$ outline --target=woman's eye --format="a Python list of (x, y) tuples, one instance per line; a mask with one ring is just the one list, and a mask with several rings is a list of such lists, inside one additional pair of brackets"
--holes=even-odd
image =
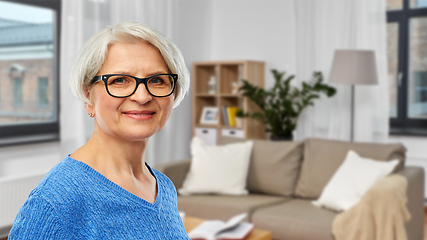
[(126, 79), (122, 77), (115, 79), (110, 83), (113, 84), (122, 84), (126, 83)]
[(162, 78), (158, 77), (155, 77), (150, 79), (150, 83), (155, 84), (160, 84), (164, 83), (164, 80)]

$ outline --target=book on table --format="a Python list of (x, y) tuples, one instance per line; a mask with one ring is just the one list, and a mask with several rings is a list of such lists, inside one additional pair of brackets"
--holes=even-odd
[(245, 213), (234, 216), (225, 222), (218, 220), (209, 220), (205, 221), (187, 234), (192, 239), (205, 239), (209, 240), (228, 239), (244, 239), (254, 228), (254, 224), (241, 221), (248, 215)]

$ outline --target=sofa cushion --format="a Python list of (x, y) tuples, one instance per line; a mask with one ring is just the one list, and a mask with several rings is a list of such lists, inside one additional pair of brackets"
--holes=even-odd
[(234, 216), (241, 213), (248, 213), (249, 216), (256, 209), (260, 207), (281, 203), (290, 199), (288, 198), (275, 196), (259, 195), (250, 194), (243, 196), (221, 195), (202, 195), (178, 196), (178, 210), (186, 213), (186, 216), (189, 216), (207, 219), (217, 219), (225, 221)]
[(335, 240), (331, 234), (332, 224), (336, 214), (332, 211), (313, 206), (309, 200), (298, 199), (294, 199), (280, 204), (258, 209), (252, 214), (251, 221), (253, 223), (260, 229), (271, 231), (273, 239), (287, 239), (310, 240)]
[(194, 137), (191, 143), (191, 148), (192, 160), (190, 168), (182, 187), (178, 190), (180, 194), (186, 195), (191, 194), (206, 194), (211, 193), (235, 195), (245, 195), (249, 192), (246, 189), (246, 182), (250, 158), (253, 142), (249, 141), (244, 143), (236, 143), (224, 146), (212, 146), (206, 145), (202, 139)]
[(311, 203), (319, 207), (325, 207), (337, 211), (344, 211), (348, 210), (358, 203), (369, 189), (379, 180), (385, 177), (391, 173), (398, 163), (398, 160), (392, 160), (387, 162), (383, 161), (377, 161), (372, 159), (360, 157), (358, 154), (351, 150), (350, 150), (347, 155), (346, 159), (344, 161), (334, 174), (323, 190), (319, 199)]
[[(301, 165), (303, 149), (303, 143), (296, 141), (279, 141), (257, 140), (251, 140), (254, 142), (252, 151), (247, 179), (247, 189), (253, 193), (259, 193), (283, 196), (293, 196)], [(220, 144), (227, 144), (242, 141), (246, 139), (231, 138), (222, 138)]]
[(395, 159), (399, 159), (399, 164), (396, 168), (395, 171), (402, 169), (404, 164), (406, 148), (401, 144), (356, 143), (354, 142), (347, 142), (334, 140), (318, 139), (309, 139), (305, 141), (304, 148), (304, 159), (302, 163), (300, 175), (295, 190), (295, 195), (299, 197), (314, 199), (319, 197), (323, 189), (329, 181), (335, 172), (344, 160), (349, 150), (352, 150), (362, 157), (369, 158), (381, 161), (387, 161)]

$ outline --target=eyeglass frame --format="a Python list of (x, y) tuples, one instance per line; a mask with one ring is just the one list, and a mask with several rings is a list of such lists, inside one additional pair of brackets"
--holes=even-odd
[[(134, 76), (123, 74), (106, 74), (99, 76), (95, 76), (90, 82), (90, 84), (93, 84), (99, 81), (103, 81), (107, 92), (110, 96), (118, 98), (124, 98), (132, 96), (136, 91), (138, 87), (141, 83), (144, 83), (146, 89), (149, 94), (154, 97), (160, 97), (158, 98), (166, 97), (170, 96), (173, 93), (176, 86), (176, 82), (178, 81), (178, 74), (158, 74), (150, 76), (146, 78), (139, 78)], [(126, 96), (115, 96), (110, 93), (108, 89), (108, 85), (107, 80), (112, 76), (125, 76), (130, 77), (136, 80), (136, 85), (134, 91), (130, 94)], [(171, 91), (168, 95), (161, 96), (157, 96), (151, 93), (147, 85), (147, 81), (152, 78), (155, 77), (159, 76), (163, 76), (166, 75), (171, 76), (174, 82), (173, 83), (173, 87)]]

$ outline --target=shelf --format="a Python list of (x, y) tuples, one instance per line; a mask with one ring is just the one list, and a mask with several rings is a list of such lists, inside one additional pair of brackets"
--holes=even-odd
[(240, 108), (243, 108), (241, 101), (242, 99), (238, 97), (221, 97), (220, 100), (220, 106), (236, 106)]
[(240, 80), (244, 78), (243, 73), (243, 69), (244, 65), (242, 64), (224, 64), (219, 66), (220, 86), (220, 93), (225, 94), (232, 94), (233, 90), (237, 92), (238, 88)]
[(235, 127), (223, 125), (222, 125), (219, 127), (223, 129), (238, 130), (243, 130), (243, 127)]
[(222, 97), (231, 98), (238, 98), (242, 97), (238, 94), (221, 94), (218, 96)]
[(197, 71), (195, 71), (193, 78), (200, 82), (197, 83), (199, 84), (195, 84), (195, 89), (197, 94), (202, 94), (211, 95), (207, 93), (210, 91), (209, 90), (209, 86), (208, 84), (211, 77), (213, 77), (217, 78), (217, 67), (214, 65), (202, 65), (197, 67)]
[(208, 97), (214, 98), (218, 96), (215, 94), (200, 93), (199, 93), (195, 95), (197, 96), (195, 97), (199, 97), (210, 98)]
[(219, 126), (215, 124), (195, 124), (194, 127), (201, 128), (216, 128)]
[[(193, 63), (192, 74), (192, 97), (192, 123), (193, 135), (197, 136), (195, 129), (199, 129), (197, 134), (200, 134), (200, 128), (214, 128), (217, 134), (215, 139), (219, 139), (223, 136), (230, 136), (242, 138), (261, 139), (265, 138), (265, 128), (263, 124), (247, 118), (243, 122), (243, 126), (239, 127), (229, 126), (225, 124), (228, 120), (224, 119), (223, 107), (237, 107), (241, 109), (245, 112), (250, 112), (257, 110), (255, 105), (247, 98), (242, 96), (238, 90), (241, 85), (241, 78), (257, 86), (264, 86), (265, 62), (243, 60), (241, 61), (223, 61), (197, 62)], [(201, 124), (200, 121), (203, 114), (208, 112), (207, 107), (215, 107), (209, 111), (217, 111), (218, 124)], [(208, 90), (214, 88), (217, 92), (211, 95)], [(207, 130), (211, 135), (214, 130)]]

